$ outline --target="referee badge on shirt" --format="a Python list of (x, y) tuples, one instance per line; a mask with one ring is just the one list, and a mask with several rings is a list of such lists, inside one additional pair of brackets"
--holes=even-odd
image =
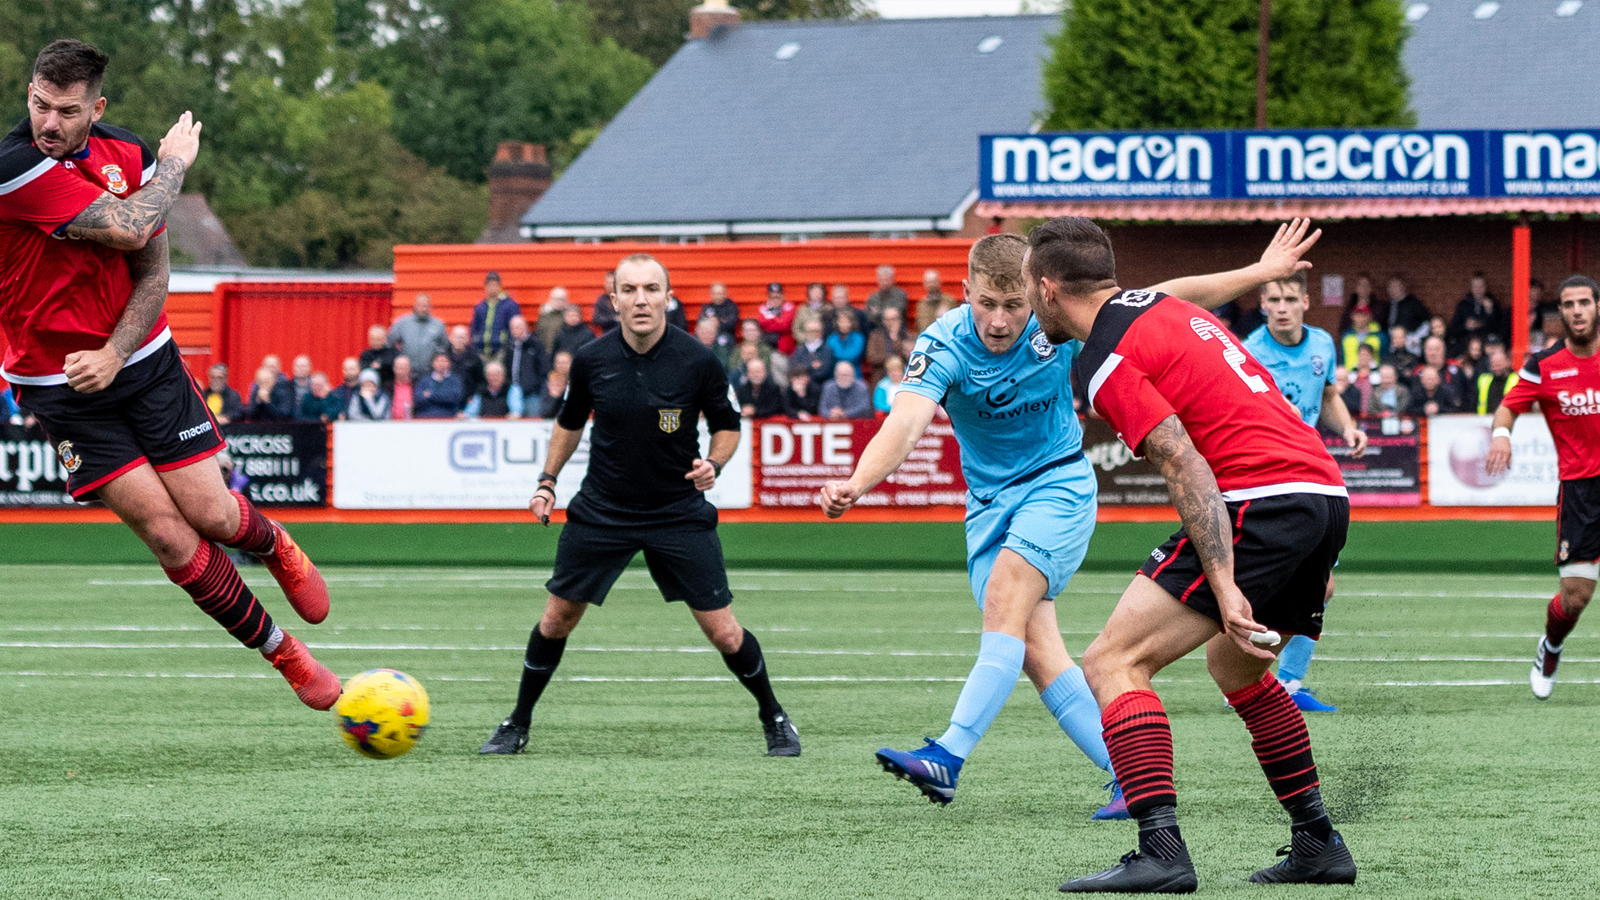
[(69, 474), (76, 473), (82, 464), (82, 458), (77, 454), (72, 441), (62, 441), (57, 447), (57, 454), (63, 469)]
[(678, 430), (681, 425), (681, 409), (659, 409), (659, 426), (662, 431), (666, 433), (673, 433)]

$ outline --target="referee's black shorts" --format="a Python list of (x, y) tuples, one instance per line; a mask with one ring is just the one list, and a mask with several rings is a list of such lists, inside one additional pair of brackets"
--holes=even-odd
[(552, 595), (574, 602), (601, 605), (612, 586), (637, 553), (643, 551), (648, 570), (666, 602), (683, 601), (693, 610), (710, 611), (728, 607), (732, 600), (725, 569), (721, 543), (713, 523), (710, 527), (698, 522), (634, 526), (585, 524), (568, 520), (559, 537), (554, 571), (546, 586)]
[[(1327, 582), (1346, 540), (1349, 517), (1349, 498), (1308, 493), (1293, 493), (1227, 503), (1234, 532), (1234, 581), (1251, 605), (1253, 620), (1273, 630), (1312, 637), (1321, 636)], [(1150, 556), (1139, 570), (1184, 604), (1221, 624), (1220, 610), (1186, 529), (1181, 529)]]
[(124, 367), (106, 390), (85, 395), (66, 385), (15, 385), (17, 404), (38, 419), (56, 452), (60, 466), (68, 475), (68, 491), (79, 500), (121, 475), (147, 462), (158, 471), (171, 471), (217, 454), (226, 445), (196, 383), (183, 363), (178, 347), (170, 340), (149, 357)]

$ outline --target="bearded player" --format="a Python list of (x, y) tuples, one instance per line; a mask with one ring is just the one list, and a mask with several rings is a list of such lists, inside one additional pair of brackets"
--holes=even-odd
[(1339, 470), (1316, 432), (1281, 398), (1268, 370), (1241, 348), (1218, 319), (1181, 299), (1153, 290), (1125, 291), (1118, 287), (1110, 239), (1089, 219), (1064, 216), (1034, 228), (1026, 261), (1028, 300), (1050, 341), (1084, 340), (1073, 373), (1074, 384), (1136, 454), (1146, 457), (1161, 471), (1184, 527), (1151, 554), (1082, 658), (1086, 679), (1101, 709), (1104, 738), (1131, 815), (1139, 821), (1139, 848), (1105, 871), (1062, 884), (1062, 892), (1189, 892), (1198, 882), (1177, 822), (1171, 727), (1150, 680), (1163, 669), (1204, 644), (1208, 671), (1246, 727), (1269, 784), (1291, 819), (1291, 841), (1280, 864), (1255, 872), (1250, 881), (1265, 883), (1354, 883), (1355, 864), (1324, 810), (1304, 717), (1268, 669), (1284, 635), (1321, 633), (1326, 583), (1348, 531), (1348, 498)]
[(1530, 678), (1532, 693), (1542, 701), (1552, 695), (1564, 642), (1592, 598), (1600, 571), (1600, 361), (1596, 357), (1596, 320), (1600, 286), (1587, 276), (1573, 275), (1560, 284), (1559, 309), (1567, 334), (1565, 341), (1529, 355), (1516, 384), (1493, 415), (1491, 447), (1485, 463), (1489, 475), (1504, 473), (1512, 460), (1511, 428), (1516, 418), (1537, 402), (1556, 446), (1560, 481), (1557, 509), (1558, 546), (1555, 558), (1561, 588), (1546, 608), (1546, 628), (1538, 643)]
[(223, 547), (254, 553), (266, 564), (298, 614), (310, 623), (324, 620), (330, 600), (322, 577), (281, 526), (266, 519), (245, 497), (228, 490), (212, 457), (225, 447), (216, 422), (180, 358), (163, 311), (169, 276), (168, 240), (162, 224), (199, 149), (200, 126), (186, 111), (153, 154), (133, 133), (99, 123), (107, 104), (100, 90), (108, 58), (80, 40), (57, 40), (37, 55), (28, 90), (28, 117), (0, 142), (0, 284), (0, 325), (8, 343), (0, 375), (14, 387), (19, 406), (36, 416), (54, 446), (74, 499), (100, 499), (146, 543), (172, 581), (240, 642), (261, 652), (309, 707), (327, 710), (340, 696), (340, 680), (311, 656), (305, 645), (279, 628), (239, 576)]
[[(1061, 641), (1055, 602), (1084, 559), (1096, 512), (1096, 479), (1085, 456), (1068, 373), (1080, 345), (1072, 340), (1059, 347), (1045, 337), (1027, 305), (1022, 262), (1027, 243), (1018, 235), (1002, 234), (985, 237), (972, 246), (965, 289), (968, 303), (945, 314), (920, 336), (888, 418), (869, 444), (850, 479), (826, 483), (818, 501), (829, 517), (841, 516), (907, 459), (941, 404), (952, 417), (969, 491), (966, 531), (970, 583), (984, 620), (978, 658), (964, 685), (945, 734), (914, 751), (880, 748), (876, 757), (884, 770), (910, 781), (935, 803), (951, 802), (960, 771), (1024, 672), (1066, 735), (1102, 770), (1111, 772), (1096, 702)], [(1214, 307), (1263, 282), (1295, 273), (1320, 232), (1307, 237), (1308, 220), (1281, 227), (1259, 263), (1241, 270), (1168, 282), (1161, 287), (1185, 292)], [(1114, 780), (1112, 801), (1093, 815), (1097, 820), (1128, 817)]]

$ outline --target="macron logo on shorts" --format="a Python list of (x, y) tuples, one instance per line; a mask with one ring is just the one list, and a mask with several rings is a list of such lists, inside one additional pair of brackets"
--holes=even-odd
[(213, 427), (211, 422), (207, 421), (198, 426), (180, 431), (178, 436), (181, 441), (186, 441), (212, 431)]

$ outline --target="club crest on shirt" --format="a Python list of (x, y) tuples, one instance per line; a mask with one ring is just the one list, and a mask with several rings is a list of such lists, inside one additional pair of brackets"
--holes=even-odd
[(62, 468), (69, 474), (76, 473), (82, 464), (82, 458), (77, 453), (71, 441), (63, 441), (58, 445), (57, 452)]
[(681, 425), (681, 409), (659, 409), (659, 426), (662, 431), (669, 434), (678, 430)]
[(125, 194), (128, 190), (129, 186), (120, 165), (108, 164), (101, 168), (102, 175), (106, 178), (107, 188), (110, 192), (117, 194)]
[(1319, 378), (1323, 376), (1326, 369), (1326, 364), (1324, 358), (1319, 355), (1312, 357), (1311, 364), (1313, 375)]
[(1051, 344), (1043, 331), (1036, 331), (1030, 339), (1030, 346), (1040, 362), (1045, 361), (1053, 357), (1057, 351), (1055, 345)]
[(1567, 561), (1570, 553), (1569, 541), (1564, 540), (1560, 542), (1559, 553), (1559, 557), (1558, 561), (1564, 563)]

